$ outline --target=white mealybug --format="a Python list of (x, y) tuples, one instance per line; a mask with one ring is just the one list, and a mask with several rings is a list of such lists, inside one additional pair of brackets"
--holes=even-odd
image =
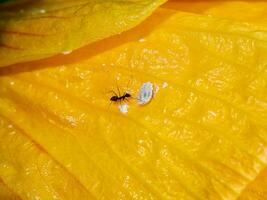
[(118, 107), (121, 112), (125, 114), (126, 112), (127, 114), (129, 106), (126, 104), (121, 104), (123, 105), (119, 105)]
[(143, 105), (149, 103), (151, 100), (153, 96), (153, 84), (149, 82), (147, 82), (143, 84), (140, 89), (138, 96), (138, 103), (139, 105)]

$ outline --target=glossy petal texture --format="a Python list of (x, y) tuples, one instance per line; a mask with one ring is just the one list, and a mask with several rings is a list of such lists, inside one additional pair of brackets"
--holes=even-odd
[(18, 196), (12, 191), (0, 180), (0, 195), (1, 199), (10, 200), (20, 200), (20, 197)]
[(267, 3), (263, 1), (251, 1), (247, 0), (241, 1), (230, 1), (218, 0), (214, 1), (196, 0), (181, 1), (171, 0), (167, 3), (163, 7), (176, 10), (197, 13), (207, 15), (220, 18), (228, 19), (233, 21), (250, 22), (254, 24), (257, 23), (266, 22), (267, 18), (267, 9), (266, 7)]
[(36, 1), (32, 3), (27, 3), (23, 6), (13, 7), (9, 8), (3, 7), (0, 11), (0, 67), (2, 66), (48, 57), (63, 52), (67, 52), (96, 41), (122, 32), (135, 26), (147, 17), (156, 8), (165, 0), (124, 0), (120, 1), (114, 0), (95, 0), (91, 1), (85, 0), (46, 0), (44, 1)]
[(252, 183), (250, 183), (242, 193), (238, 199), (239, 200), (263, 200), (267, 199), (267, 168), (265, 168)]
[[(233, 2), (219, 1), (186, 1), (180, 2), (173, 0), (168, 2), (170, 3), (164, 5), (163, 7), (178, 10), (182, 10), (188, 12), (192, 12), (231, 20), (245, 22), (250, 22), (254, 24), (261, 24), (264, 29), (267, 19), (267, 3), (262, 1), (254, 1), (253, 3), (250, 1), (239, 1)], [(267, 199), (267, 168), (265, 168), (257, 177), (254, 181), (247, 186), (238, 199), (241, 200), (263, 200)]]
[[(213, 199), (241, 199), (260, 200), (265, 190), (255, 184), (266, 184), (264, 179), (267, 160), (267, 24), (264, 20), (253, 21), (234, 20), (230, 17), (217, 15), (208, 16), (202, 13), (180, 12), (174, 8), (165, 8), (156, 11), (151, 17), (135, 28), (120, 35), (106, 39), (78, 50), (69, 55), (61, 55), (48, 59), (2, 68), (0, 72), (0, 120), (1, 124), (0, 177), (6, 188), (22, 199), (110, 199)], [(120, 113), (117, 104), (110, 104), (111, 90), (122, 93), (127, 91), (135, 98), (140, 87), (144, 82), (153, 82), (156, 92), (151, 102), (144, 106), (138, 106), (135, 99), (128, 101), (129, 107), (127, 114)]]

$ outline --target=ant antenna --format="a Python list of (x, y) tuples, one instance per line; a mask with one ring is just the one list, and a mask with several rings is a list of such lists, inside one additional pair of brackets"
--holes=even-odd
[(130, 80), (129, 78), (126, 89), (128, 89), (130, 81)]

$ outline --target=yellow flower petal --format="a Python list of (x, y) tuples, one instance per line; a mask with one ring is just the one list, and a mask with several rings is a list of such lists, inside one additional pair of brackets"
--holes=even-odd
[(263, 200), (267, 199), (267, 169), (265, 166), (265, 169), (258, 175), (254, 181), (249, 184), (241, 194), (238, 200)]
[(0, 12), (0, 32), (1, 36), (0, 43), (0, 67), (20, 62), (23, 62), (48, 57), (60, 53), (68, 52), (95, 41), (120, 33), (137, 25), (149, 15), (156, 8), (165, 1), (163, 0), (147, 0), (143, 1), (137, 0), (133, 1), (99, 0), (91, 1), (79, 0), (71, 1), (51, 0), (47, 0), (30, 4), (26, 4), (14, 10), (3, 8)]
[[(137, 27), (121, 34), (84, 47), (68, 55), (59, 55), (52, 58), (7, 67), (0, 70), (0, 139), (0, 176), (3, 183), (23, 199), (39, 198), (44, 199), (103, 199), (213, 199), (211, 200), (245, 198), (247, 193), (249, 199), (260, 200), (260, 195), (253, 196), (249, 191), (264, 191), (256, 183), (263, 184), (264, 179), (258, 178), (267, 165), (267, 93), (267, 47), (266, 22), (234, 20), (230, 17), (183, 12), (167, 8), (163, 9), (157, 9), (154, 14)], [(118, 108), (118, 104), (110, 104), (110, 98), (114, 95), (111, 91), (119, 93), (127, 92), (136, 98), (141, 85), (147, 81), (154, 84), (154, 95), (150, 103), (140, 107), (133, 98), (123, 102), (129, 105), (127, 113), (121, 113)], [(72, 194), (70, 187), (77, 191)]]

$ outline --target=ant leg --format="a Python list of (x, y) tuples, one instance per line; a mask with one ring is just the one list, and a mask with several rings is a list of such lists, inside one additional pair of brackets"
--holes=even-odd
[(110, 109), (110, 107), (112, 103), (111, 100), (108, 107), (108, 112)]
[(120, 91), (118, 86), (117, 79), (116, 80), (116, 86), (119, 94), (119, 98), (121, 96)]
[(123, 100), (121, 98), (119, 102), (120, 106), (122, 106), (122, 104)]
[(142, 101), (142, 100), (136, 97), (132, 97), (132, 96), (130, 97), (136, 100), (141, 101)]
[(117, 93), (112, 90), (110, 91), (108, 91), (108, 93), (112, 93), (116, 96), (119, 96), (116, 94)]

